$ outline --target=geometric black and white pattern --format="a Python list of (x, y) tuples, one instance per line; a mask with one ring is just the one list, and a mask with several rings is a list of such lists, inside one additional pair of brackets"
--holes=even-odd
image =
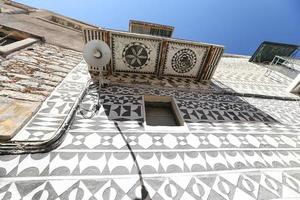
[(131, 37), (127, 37), (121, 34), (114, 33), (112, 36), (112, 65), (115, 72), (129, 72), (145, 74), (155, 74), (159, 64), (160, 40), (153, 38), (146, 38), (138, 36)]
[[(280, 198), (295, 199), (298, 197), (299, 173), (295, 172), (268, 172), (260, 173), (256, 171), (250, 173), (224, 174), (213, 174), (208, 177), (204, 175), (187, 176), (157, 177), (148, 177), (144, 178), (144, 185), (146, 186), (148, 194), (151, 199), (251, 199), (276, 199)], [(140, 181), (133, 176), (132, 178), (114, 178), (102, 179), (94, 178), (79, 180), (70, 179), (68, 180), (57, 179), (43, 180), (37, 180), (29, 185), (27, 180), (13, 182), (5, 181), (1, 182), (0, 191), (0, 196), (3, 199), (19, 199), (23, 197), (25, 199), (140, 199), (141, 193)]]
[[(174, 173), (183, 174), (189, 174), (216, 173), (225, 171), (235, 173), (241, 171), (248, 171), (259, 170), (263, 171), (274, 170), (280, 171), (284, 168), (297, 171), (300, 166), (300, 151), (288, 150), (236, 150), (219, 150), (213, 149), (200, 151), (195, 149), (190, 152), (180, 149), (166, 150), (160, 149), (134, 150), (136, 160), (139, 165), (139, 170), (133, 160), (129, 150), (104, 149), (100, 150), (80, 149), (79, 138), (75, 142), (78, 148), (71, 151), (67, 149), (59, 149), (45, 155), (38, 154), (34, 155), (30, 154), (1, 159), (0, 175), (7, 178), (20, 177), (32, 177), (41, 176), (45, 178), (52, 176), (71, 178), (73, 176), (78, 176), (78, 178), (86, 176), (132, 176), (136, 175), (138, 170), (146, 177), (159, 174), (170, 176)], [(121, 148), (125, 145), (122, 141), (117, 148)], [(120, 138), (114, 138), (113, 143), (117, 142)], [(133, 138), (129, 143), (135, 143)]]
[[(156, 132), (147, 132), (138, 129), (139, 125), (134, 123), (120, 126), (121, 129), (126, 130), (126, 135), (125, 137), (129, 142), (132, 148), (137, 150), (154, 149), (161, 149), (165, 150), (172, 149), (188, 150), (195, 151), (195, 149), (236, 148), (242, 148), (254, 150), (256, 149), (263, 148), (275, 149), (277, 148), (292, 149), (300, 147), (300, 137), (296, 134), (277, 134), (271, 133), (267, 134), (226, 133), (179, 133), (175, 134)], [(117, 131), (113, 124), (107, 124), (111, 126), (110, 129), (103, 127), (98, 129), (100, 131), (91, 131), (86, 128), (79, 129), (75, 125), (67, 136), (61, 148), (64, 149), (87, 149), (102, 150), (113, 149), (120, 150), (118, 149), (127, 150), (126, 145), (122, 141), (120, 135), (112, 134)]]
[[(151, 199), (206, 199), (210, 200), (259, 199), (300, 199), (300, 142), (299, 107), (295, 107), (296, 103), (282, 100), (268, 100), (253, 98), (242, 98), (237, 96), (194, 92), (185, 92), (171, 89), (144, 88), (132, 86), (111, 86), (100, 90), (100, 110), (91, 118), (85, 118), (78, 112), (61, 145), (56, 149), (47, 153), (0, 156), (0, 199), (142, 199), (142, 196), (147, 196)], [(78, 66), (65, 80), (69, 84), (59, 86), (45, 102), (39, 111), (17, 136), (15, 140), (26, 139), (37, 141), (42, 141), (54, 135), (55, 131), (79, 96), (88, 78), (85, 63)], [(148, 131), (143, 125), (143, 94), (152, 95), (173, 96), (188, 127), (186, 132), (158, 131)], [(88, 95), (83, 98), (82, 107), (91, 108), (97, 100), (96, 96)], [(142, 195), (142, 184), (146, 189)]]
[(150, 51), (150, 49), (141, 43), (139, 42), (134, 42), (132, 43), (127, 45), (123, 51), (122, 56), (125, 65), (126, 64), (129, 68), (136, 69), (140, 69), (146, 66), (147, 66), (147, 61), (151, 60), (148, 58)]
[(89, 78), (85, 62), (81, 61), (67, 76), (55, 89), (47, 99), (43, 103), (40, 109), (30, 121), (22, 128), (20, 132), (16, 134), (12, 140), (15, 141), (44, 141), (48, 140), (56, 135), (59, 128), (62, 124), (65, 119), (68, 115), (75, 103), (80, 96), (81, 92), (85, 90), (86, 83)]
[(299, 98), (299, 96), (288, 92), (286, 89), (291, 83), (294, 80), (287, 76), (286, 76), (279, 72), (272, 70), (272, 72), (269, 76), (265, 73), (269, 70), (267, 65), (259, 65), (254, 63), (248, 62), (249, 58), (237, 58), (223, 57), (220, 62), (216, 70), (213, 78), (213, 82), (217, 84), (221, 88), (227, 90), (229, 89), (238, 93), (248, 93), (271, 96), (280, 97)]
[(170, 40), (166, 53), (166, 57), (164, 63), (163, 70), (163, 74), (167, 76), (172, 76), (192, 78), (197, 78), (197, 76), (200, 72), (201, 71), (204, 64), (205, 59), (206, 59), (209, 48), (206, 44), (200, 45), (193, 45), (177, 42), (171, 42)]
[(172, 59), (172, 67), (176, 72), (181, 73), (185, 73), (189, 71), (193, 68), (197, 61), (196, 55), (192, 50), (188, 49), (183, 49), (181, 50), (176, 52)]

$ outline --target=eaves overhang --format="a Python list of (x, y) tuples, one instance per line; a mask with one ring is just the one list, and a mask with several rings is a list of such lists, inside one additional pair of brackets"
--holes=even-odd
[(275, 56), (279, 56), (290, 57), (299, 49), (299, 46), (294, 44), (288, 44), (275, 42), (265, 41), (261, 43), (249, 60), (249, 62), (260, 63), (270, 63), (273, 59)]
[[(103, 69), (109, 74), (120, 73), (124, 72), (129, 73), (150, 74), (160, 78), (169, 77), (174, 77), (191, 78), (197, 81), (210, 81), (213, 75), (219, 61), (224, 51), (224, 46), (178, 39), (127, 32), (105, 29), (85, 29), (83, 32), (85, 44), (86, 43), (92, 40), (100, 40), (106, 42), (112, 50), (112, 57), (111, 62)], [(90, 67), (89, 68), (90, 73), (97, 73), (100, 68)]]

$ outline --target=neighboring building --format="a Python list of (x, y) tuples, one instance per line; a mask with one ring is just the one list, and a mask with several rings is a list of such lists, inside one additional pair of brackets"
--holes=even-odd
[(175, 27), (163, 25), (146, 22), (139, 21), (135, 20), (130, 20), (129, 25), (129, 32), (136, 33), (152, 35), (157, 36), (166, 37), (171, 38)]
[[(111, 30), (97, 27), (50, 12), (8, 1), (1, 6), (0, 22), (1, 26), (0, 33), (5, 45), (0, 46), (1, 59), (0, 78), (0, 123), (2, 138), (9, 140), (0, 143), (0, 199), (197, 199), (221, 200), (230, 199), (300, 199), (300, 100), (297, 86), (292, 94), (287, 90), (299, 75), (296, 61), (292, 68), (282, 62), (273, 65), (249, 62), (249, 56), (223, 54), (224, 46), (189, 41), (172, 38), (174, 27), (138, 21), (130, 21), (129, 32)], [(85, 43), (93, 40), (105, 41), (112, 51), (111, 61), (105, 66), (89, 66), (82, 58), (81, 52)], [(100, 88), (97, 82), (105, 78), (105, 85)]]
[(12, 138), (23, 124), (35, 113), (39, 106), (71, 69), (79, 63), (82, 58), (81, 53), (83, 46), (83, 42), (81, 29), (94, 26), (65, 17), (49, 11), (37, 9), (14, 2), (10, 1), (6, 1), (1, 5), (0, 22), (0, 61), (1, 61), (0, 74), (0, 140), (7, 140)]

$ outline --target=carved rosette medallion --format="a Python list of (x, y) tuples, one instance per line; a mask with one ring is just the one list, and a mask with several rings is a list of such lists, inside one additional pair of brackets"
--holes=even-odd
[(172, 58), (172, 68), (178, 73), (186, 73), (193, 69), (193, 68), (196, 64), (197, 60), (197, 57), (194, 51), (186, 48), (187, 49), (183, 49), (176, 52)]
[(150, 59), (149, 55), (150, 53), (150, 49), (146, 46), (143, 44), (139, 42), (132, 42), (125, 47), (122, 54), (123, 62), (131, 69), (132, 69), (136, 70), (141, 69), (148, 65), (148, 63)]

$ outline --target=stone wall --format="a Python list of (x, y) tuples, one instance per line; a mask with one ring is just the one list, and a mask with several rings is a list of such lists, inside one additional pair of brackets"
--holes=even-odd
[(48, 44), (40, 44), (36, 43), (26, 48), (11, 54), (4, 58), (0, 57), (1, 66), (0, 67), (0, 140), (7, 140), (13, 137), (16, 132), (21, 128), (24, 123), (28, 121), (46, 98), (53, 90), (64, 78), (72, 68), (80, 62), (82, 58), (81, 53), (75, 51), (62, 48)]
[(56, 86), (81, 59), (81, 53), (71, 50), (61, 48), (47, 44), (35, 44), (17, 52), (10, 54), (6, 58), (2, 58), (0, 70), (0, 96), (4, 96), (15, 99), (19, 99), (29, 101), (37, 101), (39, 102), (44, 100)]

